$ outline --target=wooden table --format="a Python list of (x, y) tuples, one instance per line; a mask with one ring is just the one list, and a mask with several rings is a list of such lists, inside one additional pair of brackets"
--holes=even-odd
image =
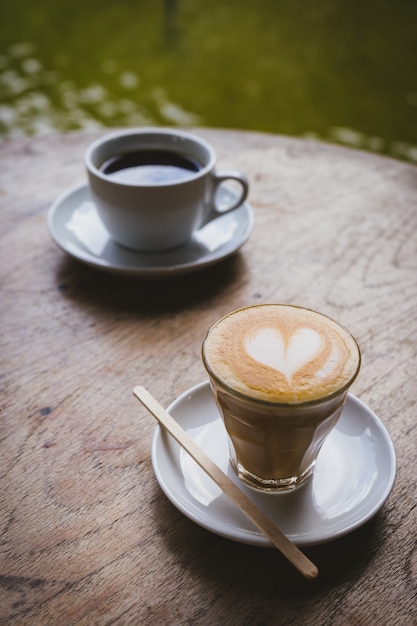
[[(214, 143), (221, 168), (236, 167), (246, 172), (251, 183), (250, 200), (257, 221), (252, 236), (238, 254), (202, 272), (158, 281), (122, 278), (83, 266), (59, 250), (48, 234), (45, 217), (53, 200), (66, 189), (86, 181), (82, 157), (88, 143), (100, 133), (88, 132), (11, 140), (0, 145), (1, 397), (1, 472), (0, 623), (29, 625), (86, 624), (323, 625), (409, 625), (417, 623), (416, 452), (417, 168), (401, 162), (313, 141), (250, 133), (198, 129), (199, 134)], [(241, 544), (210, 533), (183, 516), (164, 496), (152, 471), (150, 450), (155, 421), (131, 394), (134, 386), (142, 383), (165, 406), (190, 387), (206, 378), (200, 358), (200, 345), (208, 327), (221, 315), (237, 307), (258, 302), (285, 302), (308, 306), (331, 315), (349, 327), (359, 341), (363, 356), (362, 370), (351, 391), (373, 409), (386, 426), (396, 447), (398, 470), (394, 491), (374, 519), (346, 537), (303, 550), (320, 567), (319, 579), (309, 583), (274, 550)]]

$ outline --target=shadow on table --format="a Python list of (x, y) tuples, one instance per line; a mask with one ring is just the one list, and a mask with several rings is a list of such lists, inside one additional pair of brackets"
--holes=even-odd
[(291, 607), (302, 611), (317, 599), (329, 595), (329, 600), (338, 588), (348, 586), (354, 580), (358, 580), (365, 574), (382, 543), (383, 511), (362, 527), (344, 537), (320, 545), (302, 548), (303, 552), (316, 564), (319, 570), (319, 577), (313, 581), (307, 581), (276, 549), (247, 545), (220, 537), (196, 525), (181, 515), (165, 498), (155, 498), (154, 505), (158, 509), (156, 517), (161, 527), (160, 531), (173, 558), (179, 562), (181, 569), (191, 570), (200, 581), (204, 578), (204, 585), (216, 587), (220, 584), (225, 591), (239, 597), (239, 605), (246, 602), (253, 610), (256, 606), (261, 613), (262, 608), (276, 601), (280, 608)]
[(56, 277), (57, 288), (68, 298), (115, 313), (128, 312), (137, 312), (144, 315), (154, 315), (160, 313), (173, 313), (208, 302), (212, 298), (231, 287), (245, 270), (245, 259), (239, 252), (231, 257), (217, 264), (192, 273), (168, 278), (142, 279), (106, 273), (88, 267), (64, 257), (57, 270)]

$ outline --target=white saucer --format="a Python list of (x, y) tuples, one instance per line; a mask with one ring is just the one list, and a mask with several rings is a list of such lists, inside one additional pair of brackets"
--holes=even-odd
[[(237, 478), (228, 460), (228, 446), (225, 432), (208, 383), (205, 382), (190, 389), (171, 404), (168, 410), (214, 462), (269, 516), (292, 541), (301, 546), (323, 543), (349, 533), (371, 519), (382, 506), (392, 490), (396, 473), (396, 460), (395, 451), (388, 433), (378, 417), (357, 398), (350, 395), (337, 425), (326, 441), (319, 455), (313, 478), (294, 492), (283, 494), (264, 494), (245, 487)], [(171, 502), (185, 515), (199, 525), (217, 534), (236, 541), (261, 546), (271, 546), (269, 541), (223, 493), (220, 489), (172, 438), (158, 426), (154, 434), (152, 445), (152, 460), (154, 471), (161, 488)]]
[[(115, 273), (148, 277), (160, 277), (191, 272), (216, 263), (237, 251), (248, 239), (252, 231), (254, 222), (253, 212), (247, 201), (234, 211), (218, 218), (196, 232), (190, 242), (174, 250), (161, 253), (140, 253), (123, 248), (113, 242), (99, 217), (94, 203), (91, 198), (88, 186), (84, 185), (70, 190), (56, 200), (48, 212), (48, 226), (51, 237), (60, 248), (78, 260), (92, 267)], [(219, 188), (219, 203), (236, 196), (232, 191), (224, 187)]]

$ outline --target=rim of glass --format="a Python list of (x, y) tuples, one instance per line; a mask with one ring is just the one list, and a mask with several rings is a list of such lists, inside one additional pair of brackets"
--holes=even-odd
[[(261, 304), (248, 305), (234, 310), (224, 315), (211, 325), (207, 332), (203, 341), (201, 350), (203, 363), (208, 373), (218, 385), (224, 388), (227, 392), (241, 400), (249, 400), (265, 406), (296, 407), (311, 406), (331, 400), (347, 391), (357, 377), (359, 373), (361, 365), (361, 352), (357, 341), (351, 332), (343, 325), (333, 318), (327, 315), (310, 308), (297, 305), (276, 303), (265, 303)], [(357, 349), (358, 357), (358, 361), (356, 369), (351, 377), (342, 387), (331, 393), (312, 400), (300, 402), (284, 402), (270, 401), (254, 397), (239, 391), (229, 385), (216, 375), (208, 363), (205, 354), (205, 345), (208, 337), (212, 329), (224, 319), (240, 311), (252, 308), (259, 308), (266, 306), (270, 306), (285, 307), (306, 310), (328, 319), (344, 330), (352, 339)]]

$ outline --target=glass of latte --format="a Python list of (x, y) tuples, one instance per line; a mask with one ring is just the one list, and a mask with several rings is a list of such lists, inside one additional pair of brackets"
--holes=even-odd
[(312, 475), (320, 449), (340, 416), (350, 387), (359, 373), (361, 357), (357, 342), (348, 330), (329, 317), (309, 309), (283, 304), (262, 304), (239, 309), (223, 317), (210, 328), (203, 343), (202, 351), (203, 363), (209, 375), (210, 383), (228, 435), (231, 463), (239, 478), (250, 487), (267, 492), (284, 492), (296, 488)]

